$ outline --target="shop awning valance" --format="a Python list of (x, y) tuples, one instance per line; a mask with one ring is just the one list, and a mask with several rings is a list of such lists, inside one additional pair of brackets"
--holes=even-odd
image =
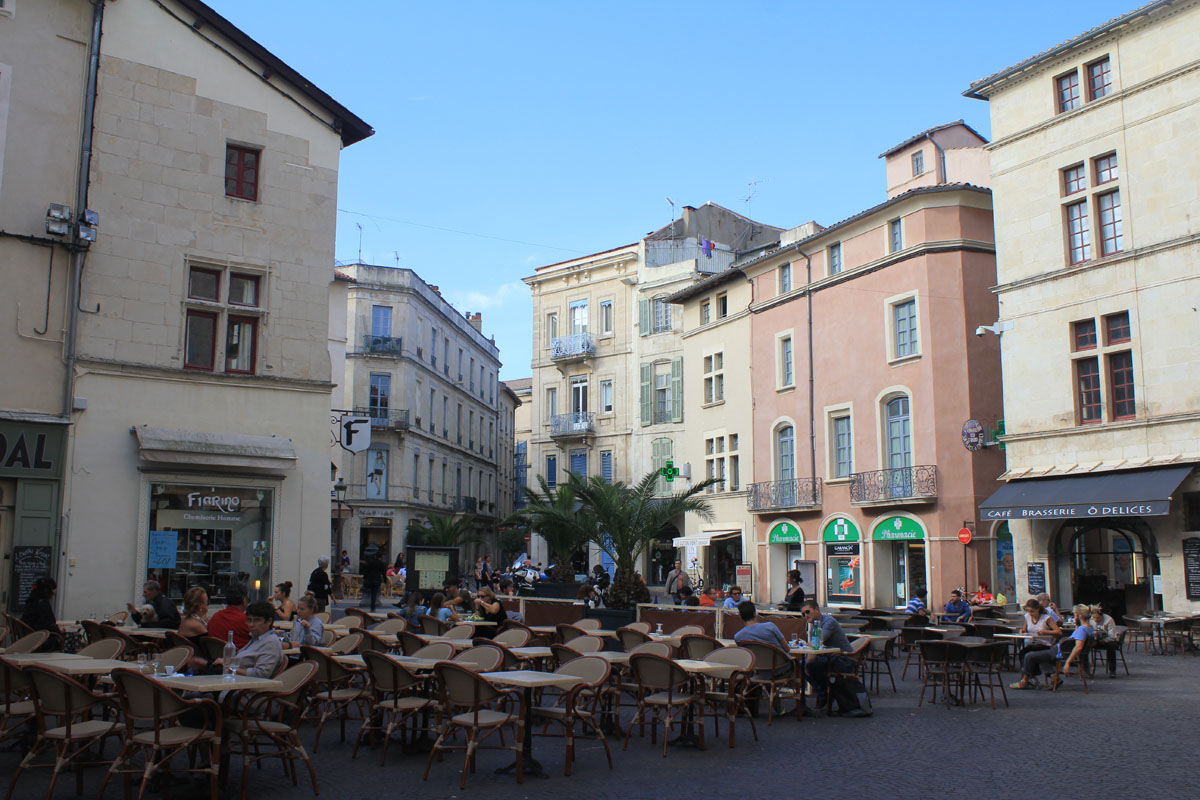
[(1171, 496), (1192, 471), (1191, 465), (1155, 469), (1119, 471), (1077, 476), (1016, 480), (1010, 481), (980, 505), (981, 517), (986, 520), (1037, 519), (1059, 518), (1068, 519), (1143, 516), (1160, 516), (1168, 514)]
[(138, 456), (143, 467), (184, 469), (191, 471), (201, 469), (218, 472), (247, 472), (277, 475), (294, 468), (298, 459), (291, 440), (277, 437), (170, 429), (142, 425), (133, 427), (132, 432), (138, 440)]
[(707, 546), (714, 540), (719, 540), (741, 535), (742, 530), (716, 530), (712, 531), (706, 531), (674, 538), (672, 542), (673, 546), (678, 547), (686, 547), (690, 545), (697, 546)]

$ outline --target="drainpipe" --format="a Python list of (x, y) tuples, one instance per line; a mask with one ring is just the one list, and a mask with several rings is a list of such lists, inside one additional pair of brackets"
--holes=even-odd
[(815, 388), (813, 332), (813, 298), (811, 286), (812, 276), (811, 257), (798, 247), (795, 251), (806, 259), (806, 283), (808, 344), (809, 400), (810, 445), (810, 474), (812, 498), (815, 504), (816, 453), (815, 438)]
[(939, 184), (944, 184), (948, 182), (946, 172), (945, 151), (932, 135), (925, 136), (934, 146), (938, 154), (937, 176)]

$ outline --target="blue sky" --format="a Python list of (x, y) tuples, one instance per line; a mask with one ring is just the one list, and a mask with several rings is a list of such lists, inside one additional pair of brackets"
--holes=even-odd
[(210, 5), (372, 125), (378, 133), (342, 153), (336, 258), (357, 259), (360, 233), (363, 261), (414, 269), (462, 311), (483, 312), (485, 332), (499, 342), (503, 380), (530, 375), (531, 303), (522, 279), (543, 265), (629, 243), (671, 220), (670, 196), (678, 206), (714, 202), (784, 229), (812, 219), (826, 225), (884, 200), (883, 165), (877, 154), (927, 127), (961, 118), (990, 139), (988, 105), (960, 96), (968, 84), (1134, 8), (1137, 0), (1097, 0), (1089, 4), (1048, 4), (1043, 1), (907, 3), (711, 2), (408, 2), (385, 0), (208, 0)]

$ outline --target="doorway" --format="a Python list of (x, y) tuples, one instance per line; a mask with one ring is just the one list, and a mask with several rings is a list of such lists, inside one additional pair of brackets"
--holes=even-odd
[(905, 607), (909, 600), (920, 589), (926, 589), (926, 554), (925, 541), (895, 541), (891, 543), (892, 585), (892, 605), (897, 608)]
[(0, 480), (0, 551), (3, 555), (3, 565), (0, 569), (0, 604), (5, 608), (14, 610), (22, 606), (21, 598), (9, 598), (10, 584), (12, 572), (13, 518), (16, 500), (16, 480)]
[(1099, 605), (1115, 619), (1142, 613), (1153, 608), (1162, 608), (1162, 596), (1154, 592), (1159, 566), (1153, 542), (1147, 547), (1147, 536), (1139, 528), (1145, 524), (1134, 518), (1112, 519), (1064, 525), (1057, 534), (1054, 550), (1057, 601), (1064, 607), (1078, 603)]

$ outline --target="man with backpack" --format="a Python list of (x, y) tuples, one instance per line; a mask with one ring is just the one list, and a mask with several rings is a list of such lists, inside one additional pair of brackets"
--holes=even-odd
[[(823, 655), (807, 658), (806, 676), (814, 691), (817, 710), (822, 708), (831, 701), (829, 696), (830, 688), (828, 676), (831, 669), (840, 675), (833, 688), (841, 713), (856, 716), (866, 716), (870, 714), (865, 688), (854, 675), (854, 663), (845, 656), (831, 656)], [(822, 613), (817, 600), (807, 600), (802, 607), (802, 613), (807, 621), (820, 630), (820, 640), (823, 648), (836, 648), (845, 653), (850, 653), (852, 647), (839, 623), (833, 616)]]

